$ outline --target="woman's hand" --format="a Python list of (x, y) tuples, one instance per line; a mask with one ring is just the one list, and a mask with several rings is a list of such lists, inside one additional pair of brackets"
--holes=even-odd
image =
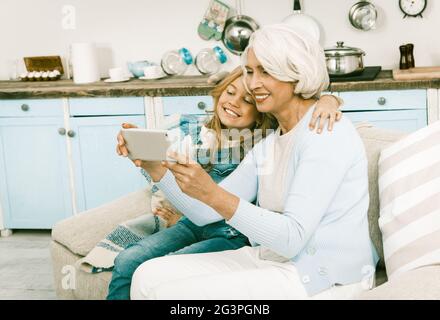
[(177, 160), (174, 162), (163, 162), (164, 167), (168, 168), (175, 177), (177, 183), (180, 188), (185, 194), (206, 204), (216, 211), (228, 221), (235, 213), (239, 203), (240, 199), (236, 196), (219, 187), (204, 169), (196, 162), (192, 160), (187, 156), (173, 152), (168, 155), (171, 159)]
[(215, 194), (215, 190), (219, 187), (217, 185), (205, 170), (196, 162), (188, 157), (188, 156), (171, 152), (168, 156), (177, 162), (171, 162), (169, 161), (163, 162), (164, 167), (170, 170), (176, 178), (176, 181), (182, 191), (189, 196), (199, 200), (208, 204), (208, 199), (211, 194)]
[(332, 130), (334, 122), (340, 120), (342, 116), (342, 113), (339, 108), (341, 104), (340, 100), (336, 97), (332, 95), (324, 95), (318, 100), (309, 125), (310, 131), (315, 129), (318, 118), (320, 118), (319, 123), (317, 130), (318, 135), (323, 131), (326, 120), (328, 120), (328, 131)]
[(166, 222), (166, 226), (167, 228), (176, 224), (179, 219), (183, 216), (179, 213), (175, 211), (170, 208), (164, 207), (157, 207), (153, 212), (153, 214), (162, 217)]
[[(155, 182), (160, 180), (167, 170), (163, 167), (159, 161), (144, 161), (137, 159), (132, 160), (136, 167), (141, 167), (150, 174), (150, 175)], [(117, 142), (116, 151), (118, 155), (126, 157), (128, 156), (128, 150), (126, 146), (126, 143), (120, 130), (117, 136)], [(137, 126), (129, 123), (123, 123), (122, 128), (126, 129), (133, 128), (137, 128)]]

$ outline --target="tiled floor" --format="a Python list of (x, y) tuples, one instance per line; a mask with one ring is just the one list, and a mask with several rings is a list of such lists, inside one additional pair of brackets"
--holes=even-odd
[(9, 237), (0, 237), (0, 300), (9, 299), (22, 299), (26, 300), (31, 299), (56, 299), (55, 293), (53, 287), (53, 273), (52, 269), (49, 249), (50, 237), (50, 231), (40, 231), (14, 230), (14, 233)]

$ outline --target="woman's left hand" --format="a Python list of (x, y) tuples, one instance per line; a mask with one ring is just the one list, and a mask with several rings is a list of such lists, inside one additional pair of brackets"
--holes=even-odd
[(168, 155), (168, 156), (177, 162), (164, 161), (163, 166), (170, 170), (176, 178), (176, 181), (182, 191), (191, 197), (206, 203), (210, 194), (213, 194), (218, 186), (204, 169), (195, 161), (184, 155), (173, 152)]
[(317, 102), (316, 106), (311, 119), (309, 126), (310, 130), (314, 130), (319, 118), (319, 124), (317, 130), (318, 134), (322, 132), (324, 128), (326, 121), (328, 121), (328, 131), (332, 130), (334, 123), (340, 120), (342, 116), (342, 113), (339, 108), (341, 104), (334, 95), (323, 95)]

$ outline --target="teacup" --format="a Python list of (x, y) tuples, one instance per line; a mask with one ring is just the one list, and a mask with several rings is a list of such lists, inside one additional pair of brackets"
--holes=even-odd
[(115, 81), (122, 80), (125, 78), (126, 78), (124, 72), (122, 68), (118, 67), (117, 68), (113, 68), (109, 69), (109, 75), (110, 79)]
[(144, 70), (144, 77), (147, 78), (155, 78), (163, 76), (164, 74), (161, 67), (157, 65), (152, 65), (144, 67), (143, 72)]

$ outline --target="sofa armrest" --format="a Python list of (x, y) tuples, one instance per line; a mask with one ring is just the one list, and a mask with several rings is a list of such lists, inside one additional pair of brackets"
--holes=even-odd
[(62, 245), (66, 247), (75, 254), (83, 256), (87, 255), (99, 241), (105, 238), (118, 224), (127, 220), (132, 219), (146, 213), (151, 213), (151, 193), (149, 188), (134, 192), (119, 198), (111, 202), (75, 215), (56, 224), (52, 230), (52, 239)]

